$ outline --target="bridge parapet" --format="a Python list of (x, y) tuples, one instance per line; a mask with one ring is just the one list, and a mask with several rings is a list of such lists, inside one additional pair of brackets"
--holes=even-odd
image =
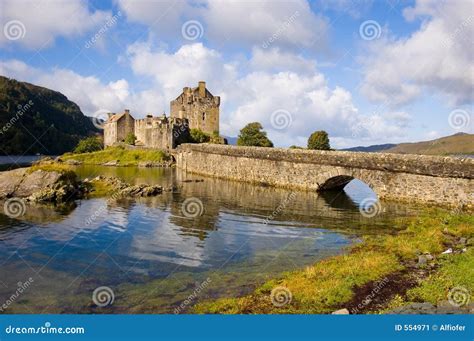
[(329, 151), (317, 151), (293, 149), (246, 147), (205, 144), (184, 144), (173, 152), (177, 162), (177, 167), (193, 173), (239, 181), (250, 182), (295, 189), (321, 191), (342, 188), (353, 179), (359, 179), (369, 185), (380, 198), (403, 201), (430, 203), (449, 206), (461, 206), (474, 209), (474, 159), (418, 155)]
[(322, 151), (298, 149), (251, 147), (242, 147), (225, 145), (207, 144), (183, 144), (178, 147), (176, 153), (195, 151), (210, 154), (214, 154), (227, 156), (290, 162), (347, 167), (365, 169), (407, 173), (440, 177), (461, 178), (474, 179), (474, 159), (423, 155), (384, 153), (351, 152), (345, 151)]

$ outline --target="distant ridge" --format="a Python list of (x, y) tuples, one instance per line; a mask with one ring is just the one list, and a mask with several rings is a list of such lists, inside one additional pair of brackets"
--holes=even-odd
[(369, 152), (382, 152), (406, 154), (435, 155), (474, 155), (474, 134), (460, 133), (456, 133), (456, 134), (432, 140), (419, 142), (395, 144), (387, 144), (375, 145), (364, 147), (361, 146), (357, 147), (342, 149), (344, 151)]
[(359, 146), (350, 148), (342, 149), (340, 150), (344, 151), (348, 151), (367, 152), (377, 152), (384, 151), (393, 147), (398, 146), (395, 144), (382, 144), (378, 145), (374, 145), (363, 147), (365, 146)]
[(457, 134), (428, 141), (424, 141), (415, 143), (401, 143), (390, 149), (385, 151), (393, 153), (410, 154), (439, 155), (474, 155), (474, 134), (458, 133)]

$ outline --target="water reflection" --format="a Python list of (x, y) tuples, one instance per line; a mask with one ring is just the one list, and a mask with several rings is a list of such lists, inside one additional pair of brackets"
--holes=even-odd
[[(31, 276), (36, 279), (35, 286), (10, 308), (10, 312), (96, 312), (90, 301), (90, 294), (97, 286), (108, 285), (119, 291), (115, 306), (104, 312), (167, 312), (192, 290), (195, 282), (212, 275), (217, 277), (210, 291), (214, 297), (245, 292), (252, 288), (248, 283), (257, 283), (272, 275), (312, 263), (319, 259), (338, 253), (363, 235), (371, 233), (393, 233), (393, 218), (414, 213), (413, 209), (403, 206), (387, 206), (385, 211), (373, 219), (363, 218), (358, 209), (359, 200), (371, 194), (357, 182), (349, 187), (350, 196), (343, 192), (333, 193), (294, 192), (287, 190), (201, 177), (169, 169), (110, 168), (105, 167), (78, 167), (80, 177), (92, 177), (102, 174), (121, 177), (131, 183), (154, 183), (166, 186), (175, 185), (177, 189), (156, 197), (110, 202), (104, 199), (80, 200), (72, 211), (49, 208), (29, 208), (26, 216), (19, 220), (10, 219), (0, 214), (0, 301), (9, 297), (16, 283)], [(191, 197), (197, 198), (203, 203), (204, 213), (192, 220), (182, 214), (182, 202)], [(144, 300), (149, 294), (153, 300)], [(63, 284), (58, 289), (58, 280)], [(204, 179), (198, 182), (188, 180)]]

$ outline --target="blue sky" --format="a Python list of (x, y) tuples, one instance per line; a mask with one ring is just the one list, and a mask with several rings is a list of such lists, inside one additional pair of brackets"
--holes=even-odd
[(260, 121), (276, 146), (303, 145), (313, 130), (327, 130), (335, 148), (382, 143), (425, 140), (460, 132), (473, 132), (474, 24), (474, 2), (466, 0), (442, 1), (352, 0), (292, 1), (135, 1), (127, 0), (105, 1), (54, 1), (6, 0), (1, 3), (0, 20), (3, 31), (0, 37), (0, 74), (60, 91), (79, 105), (87, 116), (101, 116), (107, 111), (119, 112), (128, 107), (136, 118), (149, 114), (169, 113), (169, 101), (177, 97), (184, 86), (196, 86), (199, 80), (206, 80), (209, 91), (221, 97), (221, 134), (234, 137), (247, 122)]

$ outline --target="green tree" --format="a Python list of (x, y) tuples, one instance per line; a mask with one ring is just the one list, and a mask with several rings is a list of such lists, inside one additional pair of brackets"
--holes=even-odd
[(315, 131), (315, 132), (311, 134), (308, 140), (308, 149), (319, 150), (331, 150), (330, 146), (329, 139), (327, 132), (323, 131)]
[(97, 151), (103, 149), (103, 143), (101, 139), (97, 137), (93, 136), (92, 136), (79, 141), (73, 152), (76, 153), (85, 153)]
[(243, 128), (240, 131), (237, 142), (237, 146), (250, 146), (269, 147), (273, 147), (273, 143), (268, 139), (267, 134), (263, 129), (262, 125), (258, 122), (253, 122), (248, 124)]
[(210, 135), (209, 135), (205, 133), (199, 129), (195, 128), (194, 128), (190, 130), (190, 134), (192, 142), (193, 143), (206, 143), (210, 141), (211, 139)]
[(135, 143), (137, 139), (137, 137), (132, 133), (128, 133), (126, 137), (125, 138), (124, 142), (127, 144), (131, 145), (135, 145)]

